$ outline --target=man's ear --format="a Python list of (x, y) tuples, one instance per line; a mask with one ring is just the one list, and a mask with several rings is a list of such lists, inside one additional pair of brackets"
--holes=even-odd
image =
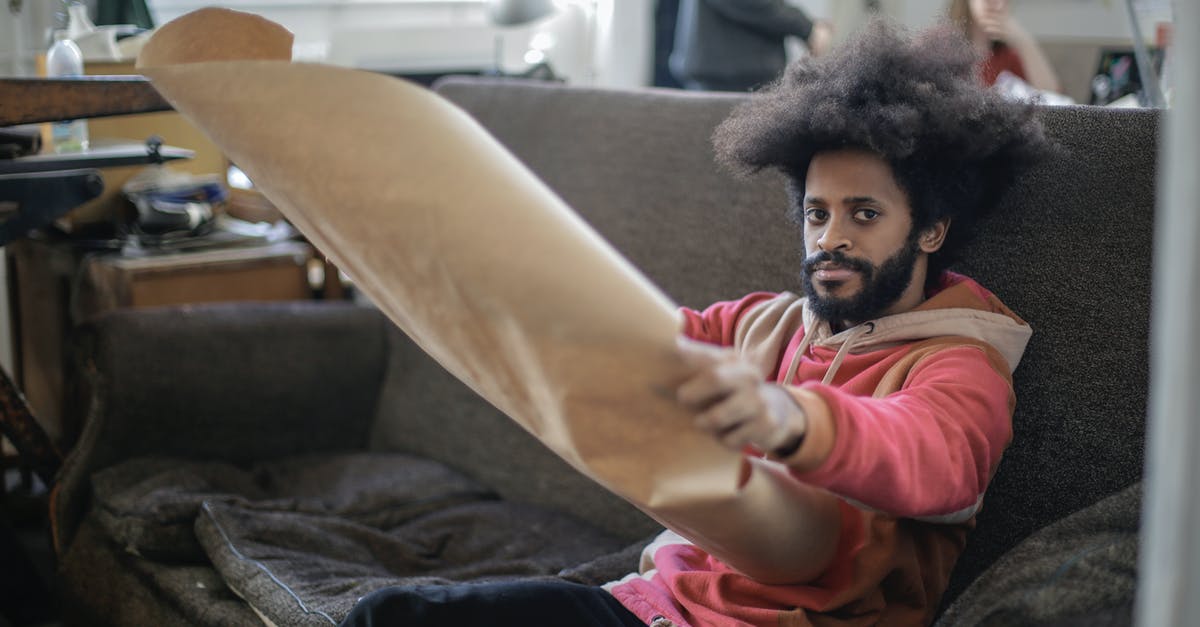
[(918, 241), (921, 251), (927, 254), (932, 254), (941, 248), (950, 227), (950, 218), (947, 217), (937, 221), (933, 225), (921, 232)]

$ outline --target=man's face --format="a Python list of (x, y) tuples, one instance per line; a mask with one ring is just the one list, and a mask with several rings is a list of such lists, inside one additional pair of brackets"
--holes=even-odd
[(803, 267), (803, 284), (810, 308), (821, 318), (837, 324), (851, 324), (911, 309), (922, 301), (927, 254), (940, 247), (945, 228), (939, 227), (920, 235), (914, 230), (911, 210), (906, 193), (899, 187), (888, 164), (881, 157), (866, 151), (849, 149), (817, 153), (808, 168), (802, 210), (806, 257)]

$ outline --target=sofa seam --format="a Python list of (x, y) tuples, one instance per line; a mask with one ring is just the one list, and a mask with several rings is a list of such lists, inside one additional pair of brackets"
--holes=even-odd
[(338, 624), (329, 615), (322, 611), (310, 609), (298, 595), (286, 584), (279, 579), (271, 570), (258, 560), (247, 557), (236, 547), (212, 511), (208, 500), (203, 500), (201, 508), (220, 534), (225, 544), (232, 552), (237, 559), (252, 564), (267, 575), (271, 581), (288, 593), (296, 602), (304, 613), (321, 615), (332, 624)]

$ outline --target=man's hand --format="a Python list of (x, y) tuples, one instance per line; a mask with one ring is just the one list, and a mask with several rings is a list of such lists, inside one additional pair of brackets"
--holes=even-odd
[(694, 369), (693, 374), (677, 388), (677, 401), (695, 413), (694, 425), (709, 432), (727, 447), (740, 452), (748, 444), (763, 452), (785, 457), (793, 453), (802, 441), (807, 428), (807, 416), (788, 392), (778, 385), (763, 381), (763, 374), (731, 349), (680, 338), (678, 345), (685, 362)]
[(977, 25), (994, 41), (1000, 41), (1013, 48), (1021, 60), (1025, 70), (1026, 80), (1032, 86), (1040, 90), (1061, 93), (1061, 85), (1053, 68), (1033, 36), (1006, 10), (989, 12), (976, 18)]
[(977, 24), (988, 36), (992, 40), (1012, 45), (1026, 39), (1030, 39), (1029, 35), (1015, 18), (1006, 11), (991, 11), (977, 18)]

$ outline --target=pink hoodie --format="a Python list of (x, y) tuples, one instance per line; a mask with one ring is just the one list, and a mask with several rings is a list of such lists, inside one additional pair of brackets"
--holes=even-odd
[(827, 489), (843, 499), (841, 536), (833, 564), (812, 583), (767, 586), (740, 574), (668, 530), (644, 550), (639, 572), (605, 586), (620, 602), (649, 624), (744, 626), (922, 624), (930, 622), (1001, 455), (1010, 440), (1014, 397), (1010, 379), (1032, 331), (994, 296), (969, 278), (946, 272), (923, 304), (911, 311), (867, 322), (836, 334), (804, 308), (804, 300), (790, 294), (755, 293), (737, 301), (718, 303), (701, 312), (684, 310), (687, 336), (734, 348), (762, 367), (767, 378), (819, 394), (831, 409), (836, 437), (831, 455), (818, 467), (807, 473), (793, 472), (798, 480)]

